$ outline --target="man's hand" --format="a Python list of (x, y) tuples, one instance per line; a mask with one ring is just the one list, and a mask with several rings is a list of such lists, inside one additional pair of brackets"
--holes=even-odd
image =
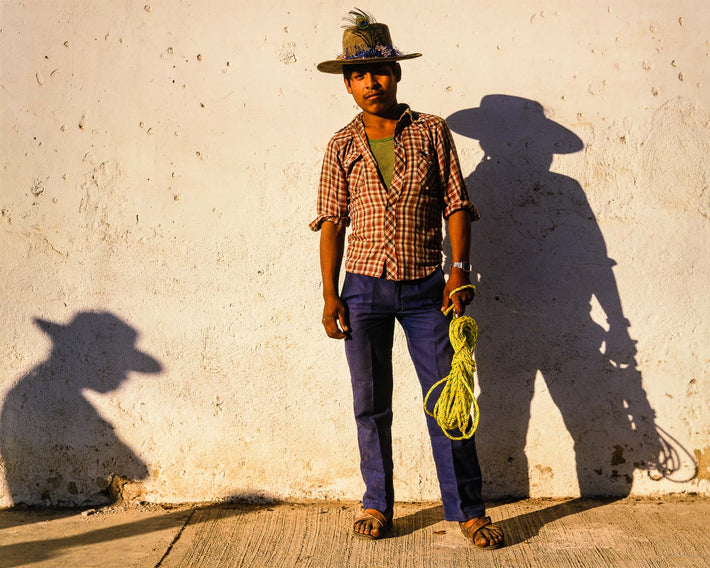
[(336, 295), (324, 297), (324, 306), (322, 323), (328, 336), (335, 339), (345, 339), (350, 330), (348, 323), (347, 308), (343, 301)]
[[(457, 262), (467, 261), (469, 256), (471, 233), (470, 226), (471, 222), (468, 210), (462, 208), (450, 215), (447, 224), (451, 247), (452, 259)], [(450, 275), (443, 292), (442, 312), (444, 311), (453, 303), (456, 315), (460, 317), (465, 314), (465, 306), (473, 300), (474, 294), (473, 289), (467, 289), (455, 294), (450, 300), (449, 293), (458, 288), (470, 284), (469, 273), (452, 266)]]
[(441, 310), (445, 311), (453, 301), (455, 314), (460, 317), (465, 314), (466, 305), (470, 304), (474, 297), (474, 290), (467, 289), (457, 293), (450, 299), (449, 294), (454, 290), (460, 287), (470, 284), (469, 274), (461, 269), (452, 267), (450, 276), (445, 286), (443, 294), (443, 301)]
[(323, 288), (324, 307), (322, 323), (328, 336), (335, 339), (345, 339), (349, 330), (347, 312), (347, 307), (338, 295), (338, 278), (344, 247), (345, 227), (326, 220), (321, 226), (320, 253), (320, 259)]
[(637, 353), (636, 342), (630, 337), (628, 328), (630, 324), (626, 319), (619, 321), (614, 321), (608, 320), (610, 327), (604, 338), (605, 342), (605, 357), (616, 366), (622, 368), (627, 367), (636, 368), (637, 364), (635, 357)]

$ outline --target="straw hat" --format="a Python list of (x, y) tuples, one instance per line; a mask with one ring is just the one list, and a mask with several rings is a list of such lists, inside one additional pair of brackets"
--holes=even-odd
[(404, 54), (393, 46), (388, 26), (384, 24), (377, 23), (372, 15), (359, 9), (349, 11), (349, 16), (343, 19), (350, 25), (344, 26), (343, 39), (343, 52), (335, 59), (322, 62), (317, 65), (318, 70), (325, 73), (341, 74), (345, 65), (358, 65), (390, 62), (421, 57), (421, 53)]

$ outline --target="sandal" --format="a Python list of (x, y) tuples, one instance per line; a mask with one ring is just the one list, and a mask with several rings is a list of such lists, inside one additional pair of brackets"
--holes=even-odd
[[(387, 516), (380, 512), (374, 509), (365, 509), (353, 522), (353, 526), (352, 530), (354, 535), (360, 538), (364, 538), (370, 540), (376, 540), (382, 538), (387, 531), (392, 527), (392, 515)], [(371, 530), (370, 534), (358, 532), (355, 528), (356, 524), (363, 521), (370, 521), (371, 525)]]
[(466, 539), (471, 541), (476, 547), (484, 549), (496, 549), (501, 547), (505, 543), (502, 539), (497, 543), (493, 543), (486, 537), (488, 543), (484, 545), (477, 544), (475, 540), (476, 533), (485, 527), (493, 528), (496, 529), (502, 533), (501, 528), (491, 522), (490, 517), (485, 516), (470, 519), (464, 522), (459, 522), (460, 528)]

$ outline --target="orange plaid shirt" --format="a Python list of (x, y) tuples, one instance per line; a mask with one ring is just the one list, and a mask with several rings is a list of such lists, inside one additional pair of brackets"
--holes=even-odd
[(381, 180), (375, 160), (370, 150), (361, 114), (334, 135), (327, 146), (320, 178), (316, 218), (309, 227), (316, 232), (326, 220), (340, 226), (350, 226), (345, 268), (349, 272), (396, 280), (410, 280), (428, 276), (442, 263), (442, 217), (447, 218), (457, 210), (468, 209), (473, 221), (480, 217), (476, 208), (469, 200), (451, 133), (443, 118), (413, 111), (407, 108), (396, 125), (393, 143), (395, 162), (392, 182), (389, 192)]

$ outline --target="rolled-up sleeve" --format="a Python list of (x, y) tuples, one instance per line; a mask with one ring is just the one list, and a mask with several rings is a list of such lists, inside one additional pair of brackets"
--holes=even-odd
[(350, 222), (348, 207), (348, 196), (346, 176), (339, 158), (336, 141), (332, 139), (327, 146), (323, 162), (319, 184), (317, 204), (317, 217), (309, 224), (309, 228), (314, 231), (319, 231), (324, 221), (328, 221), (340, 226), (348, 226)]
[(448, 219), (450, 215), (459, 210), (468, 210), (472, 221), (480, 219), (480, 215), (474, 204), (470, 201), (461, 170), (460, 165), (453, 138), (447, 125), (442, 119), (438, 126), (436, 140), (440, 176), (443, 190), (445, 207), (443, 213), (444, 218)]

